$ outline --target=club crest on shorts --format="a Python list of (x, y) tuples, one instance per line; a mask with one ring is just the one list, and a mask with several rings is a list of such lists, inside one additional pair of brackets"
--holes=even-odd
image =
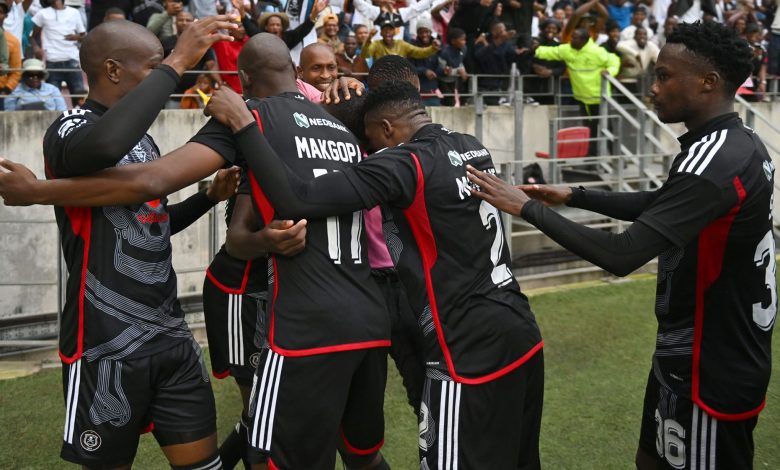
[(451, 164), (454, 166), (462, 166), (463, 162), (458, 152), (454, 150), (450, 150), (447, 154)]
[(261, 354), (259, 353), (254, 353), (250, 356), (249, 361), (251, 366), (255, 368), (259, 365)]
[(310, 126), (307, 116), (301, 113), (300, 113), (295, 112), (293, 115), (295, 122), (299, 127), (304, 128), (309, 128)]
[(96, 450), (100, 447), (102, 442), (101, 438), (95, 431), (91, 430), (87, 430), (82, 433), (80, 437), (80, 443), (83, 449), (91, 452)]

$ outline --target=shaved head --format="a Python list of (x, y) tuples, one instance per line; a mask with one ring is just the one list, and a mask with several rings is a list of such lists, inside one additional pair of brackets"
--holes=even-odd
[(238, 69), (244, 71), (252, 81), (258, 80), (262, 80), (263, 76), (269, 74), (286, 74), (292, 78), (295, 73), (291, 59), (289, 50), (285, 44), (278, 36), (268, 33), (261, 33), (252, 37), (242, 48), (238, 58)]
[(312, 43), (303, 48), (300, 57), (300, 65), (303, 66), (315, 56), (320, 55), (331, 57), (335, 62), (335, 54), (332, 47), (326, 44), (320, 43)]
[(320, 43), (314, 43), (303, 48), (300, 59), (300, 63), (297, 69), (298, 74), (298, 78), (324, 92), (338, 76), (338, 67), (335, 54), (332, 48), (328, 45)]
[(155, 54), (159, 54), (162, 60), (162, 47), (157, 37), (146, 28), (130, 21), (123, 20), (102, 23), (87, 34), (82, 43), (80, 51), (80, 59), (82, 67), (87, 76), (90, 86), (96, 85), (99, 78), (102, 74), (105, 61), (110, 59), (122, 63), (136, 63), (147, 60)]

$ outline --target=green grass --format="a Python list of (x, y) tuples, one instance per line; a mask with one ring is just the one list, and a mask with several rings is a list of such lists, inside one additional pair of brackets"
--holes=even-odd
[[(531, 301), (545, 339), (546, 384), (541, 443), (543, 467), (547, 469), (628, 469), (633, 467), (644, 386), (648, 375), (655, 334), (655, 322), (653, 316), (654, 280), (641, 280), (537, 295)], [(34, 469), (71, 468), (59, 459), (63, 410), (59, 370), (47, 370), (33, 376), (0, 382), (0, 469)], [(387, 459), (395, 469), (408, 470), (418, 468), (416, 422), (407, 404), (400, 382), (392, 367), (386, 394), (386, 442), (384, 451)], [(755, 434), (755, 469), (780, 469), (780, 380), (775, 375), (770, 386), (766, 409), (761, 415)], [(219, 433), (224, 436), (237, 419), (239, 399), (236, 388), (230, 380), (213, 381), (219, 413)], [(135, 469), (168, 469), (167, 465), (153, 438), (147, 434), (142, 438)], [(780, 359), (780, 353), (774, 352), (775, 361)]]

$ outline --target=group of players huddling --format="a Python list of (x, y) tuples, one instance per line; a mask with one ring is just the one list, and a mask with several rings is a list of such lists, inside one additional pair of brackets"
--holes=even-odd
[[(613, 273), (623, 276), (658, 256), (657, 344), (647, 385), (636, 468), (752, 468), (753, 431), (764, 402), (770, 371), (770, 339), (776, 313), (775, 252), (771, 214), (774, 167), (761, 141), (733, 112), (734, 92), (750, 73), (751, 48), (721, 25), (680, 24), (659, 55), (652, 92), (662, 122), (684, 122), (687, 129), (665, 185), (653, 192), (620, 193), (542, 186), (514, 187), (498, 179), (489, 151), (476, 139), (431, 122), (420, 99), (415, 71), (404, 59), (388, 55), (373, 66), (367, 96), (338, 82), (329, 105), (311, 103), (299, 92), (289, 51), (278, 37), (260, 33), (243, 46), (238, 63), (244, 98), (226, 88), (214, 92), (206, 111), (213, 117), (189, 142), (163, 157), (147, 132), (181, 77), (234, 22), (222, 15), (195, 23), (182, 34), (173, 53), (163, 61), (161, 43), (145, 29), (127, 21), (102, 24), (87, 35), (80, 52), (91, 90), (85, 106), (60, 115), (44, 136), (45, 181), (8, 159), (1, 162), (0, 191), (7, 205), (54, 204), (69, 275), (59, 341), (66, 411), (61, 458), (91, 468), (130, 468), (143, 430), (152, 430), (172, 468), (209, 470), (233, 467), (240, 460), (256, 469), (333, 469), (337, 451), (347, 469), (389, 469), (381, 454), (384, 427), (383, 402), (389, 350), (402, 374), (410, 403), (419, 416), (420, 469), (539, 469), (539, 441), (543, 396), (543, 342), (528, 302), (515, 279), (499, 210), (523, 217), (566, 248)], [(184, 229), (219, 201), (229, 198), (227, 241), (205, 274), (204, 307), (214, 376), (233, 376), (242, 392), (243, 414), (233, 433), (218, 447), (214, 398), (200, 351), (183, 317), (171, 262), (170, 235)], [(566, 204), (634, 222), (624, 233), (609, 233), (576, 225), (545, 206)], [(165, 196), (219, 171), (209, 189), (173, 206)]]

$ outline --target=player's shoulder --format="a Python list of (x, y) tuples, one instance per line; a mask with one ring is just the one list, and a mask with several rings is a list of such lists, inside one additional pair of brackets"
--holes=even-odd
[(740, 173), (742, 169), (749, 165), (754, 158), (761, 156), (762, 148), (759, 143), (760, 141), (753, 130), (742, 123), (738, 118), (725, 125), (709, 129), (697, 138), (682, 155), (682, 160), (675, 172), (681, 174), (690, 174), (712, 179), (729, 178), (736, 174)]
[(75, 108), (64, 112), (50, 125), (45, 138), (49, 139), (60, 140), (65, 139), (72, 134), (75, 130), (92, 123), (96, 122), (100, 117), (88, 109), (80, 108)]

